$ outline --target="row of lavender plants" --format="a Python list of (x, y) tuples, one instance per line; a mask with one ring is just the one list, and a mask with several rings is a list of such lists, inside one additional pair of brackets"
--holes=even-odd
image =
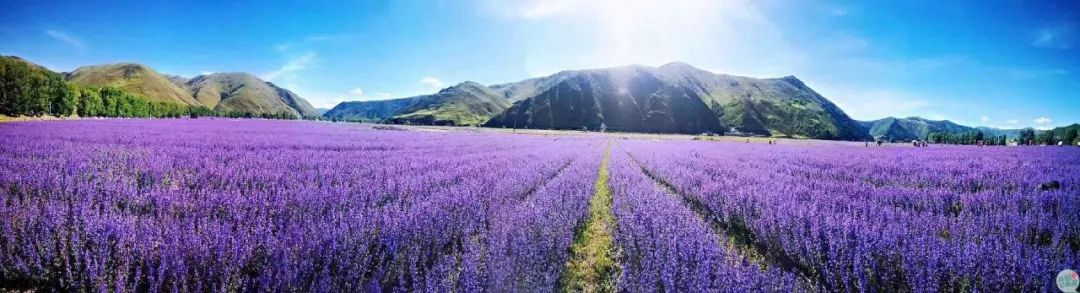
[(750, 292), (754, 291), (779, 292), (805, 291), (813, 288), (793, 274), (776, 268), (767, 268), (753, 262), (732, 247), (724, 232), (713, 229), (708, 219), (696, 214), (683, 200), (649, 178), (621, 147), (615, 147), (611, 161), (611, 185), (613, 196), (613, 210), (617, 219), (616, 242), (621, 251), (621, 274), (618, 285), (619, 291), (636, 292), (664, 291), (685, 292)]
[(475, 291), (480, 289), (554, 291), (576, 226), (584, 216), (596, 177), (603, 141), (592, 139), (408, 132), (309, 122), (202, 120), (109, 120), (3, 124), (0, 132), (0, 215), (0, 282), (8, 288), (47, 288), (77, 291), (348, 291), (358, 290)]
[(669, 186), (706, 217), (715, 218), (718, 226), (726, 227), (725, 233), (740, 243), (741, 250), (761, 256), (769, 265), (806, 277), (815, 286), (832, 291), (1055, 291), (1054, 278), (1059, 270), (1080, 266), (1080, 201), (1080, 152), (1054, 148), (985, 148), (951, 147), (930, 149), (872, 148), (833, 146), (775, 146), (746, 144), (627, 141), (624, 148), (658, 181)]

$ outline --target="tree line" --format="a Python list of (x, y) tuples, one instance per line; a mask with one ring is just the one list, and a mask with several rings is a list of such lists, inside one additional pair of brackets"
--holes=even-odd
[(984, 145), (1006, 145), (1012, 142), (1018, 145), (1057, 145), (1059, 142), (1064, 145), (1076, 145), (1080, 140), (1079, 127), (1073, 126), (1038, 132), (1030, 128), (1021, 130), (1015, 139), (1009, 140), (1005, 135), (997, 136), (987, 134), (981, 131), (975, 131), (964, 133), (950, 133), (940, 132), (930, 133), (927, 138), (928, 142), (933, 143), (971, 145), (975, 145), (981, 143)]
[(150, 101), (146, 98), (114, 87), (82, 87), (66, 82), (61, 74), (42, 68), (38, 68), (15, 58), (0, 57), (0, 115), (11, 116), (35, 116), (50, 115), (64, 117), (75, 115), (82, 117), (174, 118), (187, 117), (195, 118), (205, 116), (238, 118), (297, 119), (296, 115), (290, 112), (270, 113), (254, 113), (243, 111), (217, 111), (204, 106), (183, 105), (172, 103)]
[(1005, 145), (1008, 143), (1006, 135), (996, 136), (988, 134), (981, 131), (972, 131), (974, 132), (958, 133), (935, 132), (928, 134), (927, 141), (931, 143), (946, 144), (975, 145), (982, 143), (984, 145)]

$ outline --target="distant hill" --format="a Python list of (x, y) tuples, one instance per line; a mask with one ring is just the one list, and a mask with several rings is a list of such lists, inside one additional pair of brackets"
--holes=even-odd
[(552, 75), (542, 77), (532, 78), (517, 82), (494, 85), (490, 86), (491, 89), (501, 94), (512, 103), (518, 101), (533, 97), (550, 88), (555, 84), (571, 77), (575, 76), (575, 71), (566, 70)]
[(0, 59), (6, 62), (14, 62), (21, 63), (27, 65), (30, 69), (35, 70), (42, 71), (40, 70), (56, 73), (44, 67), (17, 56), (8, 56), (0, 55)]
[(881, 119), (860, 122), (867, 129), (869, 134), (875, 138), (890, 141), (926, 140), (930, 133), (939, 133), (962, 134), (980, 131), (986, 134), (998, 137), (1003, 136), (1009, 139), (1014, 139), (1018, 137), (1023, 129), (1005, 129), (986, 127), (973, 127), (962, 125), (946, 120), (932, 120), (919, 117), (912, 117), (902, 118), (889, 117)]
[(198, 103), (219, 111), (241, 111), (255, 113), (277, 113), (288, 112), (301, 117), (318, 117), (322, 115), (305, 100), (292, 92), (260, 79), (253, 75), (245, 73), (213, 73), (215, 74), (197, 76), (186, 81), (184, 85)]
[(481, 125), (489, 119), (510, 107), (510, 103), (500, 94), (495, 92), (489, 88), (474, 82), (466, 82), (444, 89), (432, 95), (414, 97), (412, 103), (402, 109), (390, 120), (395, 123), (437, 125)]
[(180, 76), (176, 75), (164, 74), (163, 76), (171, 82), (179, 86), (184, 87), (184, 83), (185, 85), (190, 79)]
[(322, 116), (308, 102), (294, 93), (246, 73), (218, 73), (187, 78), (174, 75), (163, 75), (144, 65), (133, 63), (110, 64), (81, 67), (66, 75), (68, 81), (77, 85), (99, 87), (111, 86), (144, 97), (150, 101), (171, 103), (183, 105), (202, 106), (222, 112), (239, 112), (255, 114), (277, 114), (288, 113), (296, 117), (314, 118)]
[(603, 125), (612, 130), (629, 131), (692, 133), (709, 132), (724, 132), (730, 128), (752, 134), (830, 139), (860, 140), (869, 138), (863, 126), (849, 117), (839, 108), (794, 77), (763, 79), (716, 74), (682, 63), (672, 63), (660, 67), (634, 66), (562, 72), (548, 77), (494, 86), (495, 90), (504, 92), (504, 97), (515, 101), (512, 107), (484, 125), (492, 127), (545, 128), (556, 129), (596, 129)]
[(102, 87), (109, 86), (118, 88), (125, 91), (143, 96), (151, 101), (172, 103), (186, 105), (199, 105), (199, 102), (194, 99), (190, 93), (173, 83), (170, 79), (143, 65), (134, 63), (111, 64), (87, 66), (81, 67), (66, 75), (66, 79), (73, 84), (84, 86)]
[(416, 100), (413, 98), (399, 98), (399, 99), (368, 101), (352, 101), (340, 103), (325, 113), (324, 117), (330, 119), (337, 119), (354, 121), (375, 122), (385, 121), (392, 118), (403, 109), (411, 104)]
[(325, 114), (325, 118), (361, 121), (382, 121), (405, 124), (448, 125), (479, 125), (508, 108), (511, 104), (501, 93), (474, 82), (465, 82), (445, 89), (435, 94), (396, 99), (375, 101), (343, 102), (339, 104)]
[(486, 126), (514, 128), (567, 129), (598, 129), (604, 127), (610, 130), (642, 132), (693, 133), (711, 132), (722, 133), (727, 129), (717, 114), (704, 103), (701, 96), (691, 88), (676, 86), (657, 73), (655, 69), (642, 66), (627, 66), (615, 68), (564, 72), (546, 80), (551, 82), (538, 88), (526, 88), (534, 94), (514, 103), (510, 109), (487, 122)]
[(977, 129), (971, 127), (960, 125), (947, 120), (931, 120), (918, 117), (899, 118), (891, 117), (871, 121), (862, 122), (868, 130), (869, 134), (875, 138), (890, 141), (925, 140), (930, 133), (950, 133), (955, 134), (972, 132)]

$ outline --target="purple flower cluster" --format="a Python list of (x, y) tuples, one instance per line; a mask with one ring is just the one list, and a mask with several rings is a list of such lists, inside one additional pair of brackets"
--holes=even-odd
[(610, 146), (608, 165), (614, 229), (610, 238), (618, 273), (614, 286), (621, 291), (745, 292), (758, 291), (1052, 291), (1058, 270), (1080, 267), (1080, 154), (1073, 148), (938, 147), (926, 148), (870, 148), (831, 144), (779, 145), (689, 141), (611, 140), (601, 135), (508, 135), (492, 131), (380, 128), (361, 124), (217, 119), (175, 120), (89, 120), (0, 124), (0, 288), (69, 291), (559, 291), (574, 245), (595, 245), (596, 239), (577, 239), (588, 217), (605, 151)]
[(363, 126), (306, 122), (202, 120), (110, 120), (5, 124), (0, 126), (0, 230), (0, 281), (7, 287), (49, 287), (62, 290), (125, 291), (345, 291), (358, 290), (474, 291), (483, 288), (538, 290), (554, 289), (576, 226), (587, 209), (600, 160), (603, 141), (593, 139), (373, 130)]
[[(650, 171), (690, 201), (701, 204), (701, 208), (776, 266), (798, 274), (831, 291), (1053, 291), (1055, 274), (1062, 269), (1080, 267), (1080, 152), (1071, 148), (975, 148), (971, 147), (909, 148), (873, 148), (834, 146), (779, 146), (709, 143), (628, 141), (624, 147)], [(1039, 188), (1050, 181), (1059, 181), (1059, 189)]]
[(709, 221), (695, 214), (677, 195), (667, 191), (644, 174), (641, 169), (627, 154), (617, 147), (612, 156), (610, 182), (613, 194), (613, 209), (617, 219), (616, 241), (622, 252), (622, 274), (619, 279), (620, 291), (639, 292), (658, 291), (692, 292), (748, 292), (753, 291), (790, 292), (797, 287), (797, 277), (774, 268), (763, 271), (761, 266), (751, 263), (732, 248), (723, 233), (711, 230)]

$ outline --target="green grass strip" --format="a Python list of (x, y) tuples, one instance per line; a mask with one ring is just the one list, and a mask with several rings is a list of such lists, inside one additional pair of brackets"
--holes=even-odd
[(576, 231), (574, 241), (570, 249), (571, 255), (562, 277), (562, 291), (579, 292), (614, 292), (617, 278), (620, 272), (616, 259), (618, 252), (613, 240), (615, 230), (616, 220), (612, 210), (612, 194), (608, 183), (609, 177), (609, 162), (611, 155), (610, 144), (605, 151), (604, 157), (600, 166), (599, 175), (595, 184), (595, 192), (590, 201), (588, 218), (584, 226)]

